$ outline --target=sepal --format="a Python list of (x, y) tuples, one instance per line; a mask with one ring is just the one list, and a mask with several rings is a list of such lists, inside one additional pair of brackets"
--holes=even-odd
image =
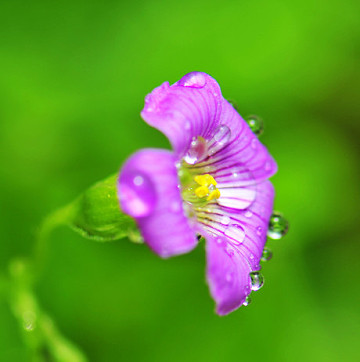
[(137, 233), (137, 228), (135, 222), (132, 218), (121, 211), (117, 195), (116, 185), (118, 174), (109, 177), (97, 183), (85, 191), (74, 203), (70, 205), (71, 213), (68, 224), (76, 231), (84, 237), (99, 241), (111, 241), (120, 239), (129, 236), (132, 240), (131, 236)]

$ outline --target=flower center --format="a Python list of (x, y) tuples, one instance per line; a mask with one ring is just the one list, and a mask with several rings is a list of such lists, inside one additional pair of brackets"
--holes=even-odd
[(208, 174), (204, 174), (206, 175), (198, 175), (194, 177), (194, 181), (200, 186), (195, 189), (195, 193), (199, 198), (203, 198), (206, 197), (206, 200), (209, 201), (216, 199), (220, 197), (220, 191), (216, 188), (217, 183), (214, 178), (210, 175)]
[(180, 180), (183, 200), (197, 207), (200, 206), (205, 206), (209, 201), (217, 199), (220, 197), (220, 192), (217, 187), (217, 183), (213, 176), (209, 174), (199, 174), (189, 167), (184, 166), (180, 168), (179, 173)]

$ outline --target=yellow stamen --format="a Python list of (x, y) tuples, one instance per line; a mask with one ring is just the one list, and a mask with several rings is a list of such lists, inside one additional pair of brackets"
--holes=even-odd
[(210, 201), (216, 199), (220, 197), (220, 192), (216, 187), (217, 183), (214, 178), (210, 175), (209, 174), (206, 174), (202, 175), (198, 175), (194, 177), (194, 181), (198, 184), (201, 185), (195, 189), (195, 194), (200, 198), (207, 197), (206, 201)]
[(208, 195), (209, 194), (209, 190), (208, 187), (204, 186), (199, 186), (199, 187), (195, 189), (195, 194), (200, 198), (202, 198)]
[(220, 197), (220, 192), (216, 187), (215, 190), (211, 191), (207, 198), (207, 201), (212, 201), (210, 200), (216, 199)]
[(216, 186), (217, 184), (217, 183), (214, 178), (210, 175), (208, 174), (204, 174), (206, 175), (198, 175), (194, 177), (195, 182), (202, 186), (204, 186), (208, 187), (211, 185)]

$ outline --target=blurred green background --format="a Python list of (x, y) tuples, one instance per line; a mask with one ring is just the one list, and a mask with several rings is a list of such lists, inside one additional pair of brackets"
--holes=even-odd
[[(214, 1), (210, 0), (158, 1), (0, 1), (0, 7), (0, 270), (5, 275), (10, 260), (18, 256), (28, 256), (33, 246), (36, 228), (50, 211), (69, 202), (90, 185), (116, 171), (129, 154), (142, 147), (170, 147), (164, 136), (144, 123), (139, 116), (145, 95), (166, 80), (174, 82), (187, 72), (198, 70), (211, 74), (220, 84), (225, 97), (236, 100), (241, 115), (258, 114), (264, 118), (266, 129), (262, 139), (278, 162), (279, 172), (273, 179), (276, 189), (276, 208), (286, 215), (291, 225), (290, 232), (283, 240), (269, 242), (275, 257), (262, 268), (267, 282), (262, 290), (254, 294), (252, 304), (223, 318), (217, 317), (204, 279), (205, 257), (203, 243), (191, 254), (163, 261), (146, 247), (123, 240), (104, 244), (86, 240), (66, 228), (59, 229), (52, 235), (48, 263), (35, 292), (40, 305), (53, 319), (62, 333), (82, 350), (91, 361), (359, 361), (360, 315), (359, 265), (360, 241), (359, 221), (360, 53), (360, 4), (357, 0), (299, 1)], [(31, 361), (31, 353), (4, 293), (0, 303), (0, 361)]]

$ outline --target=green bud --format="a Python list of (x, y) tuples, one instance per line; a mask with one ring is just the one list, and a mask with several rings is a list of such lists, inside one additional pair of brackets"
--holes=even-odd
[(71, 214), (68, 220), (69, 225), (83, 236), (98, 241), (110, 241), (119, 239), (133, 234), (137, 232), (137, 228), (134, 220), (127, 215), (121, 212), (117, 194), (117, 174), (97, 183), (85, 191), (74, 203), (70, 205)]

